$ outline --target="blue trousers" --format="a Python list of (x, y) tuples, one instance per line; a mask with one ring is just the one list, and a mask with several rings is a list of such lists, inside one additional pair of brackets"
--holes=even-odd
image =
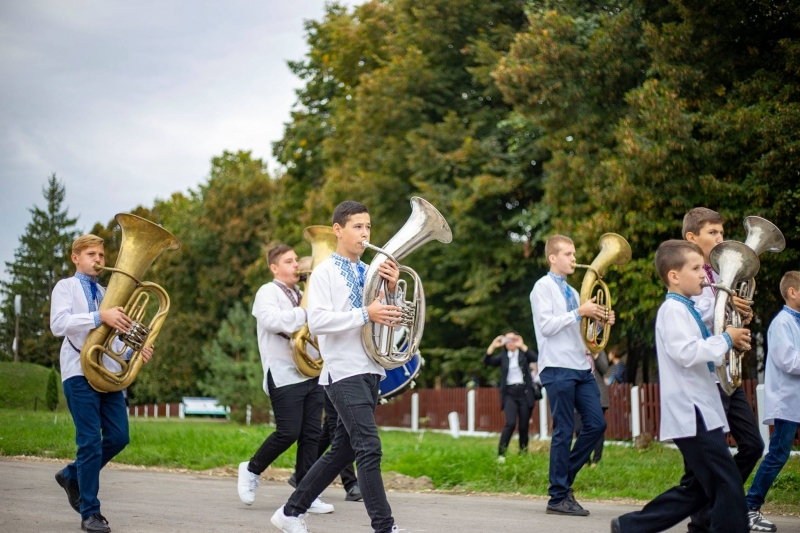
[[(600, 394), (594, 377), (590, 370), (578, 370), (556, 367), (546, 367), (540, 374), (541, 381), (546, 390), (553, 423), (553, 433), (551, 442), (548, 491), (550, 498), (548, 505), (556, 505), (566, 498), (578, 472), (587, 461), (593, 449), (606, 430), (606, 425), (600, 401)], [(574, 421), (573, 414), (576, 409), (580, 416), (583, 427), (573, 446)]]
[(63, 384), (64, 394), (75, 425), (77, 451), (76, 460), (64, 469), (64, 476), (71, 483), (78, 485), (81, 497), (81, 514), (83, 521), (101, 510), (98, 498), (100, 470), (129, 443), (129, 432), (127, 410), (122, 392), (102, 393), (95, 391), (83, 376), (76, 376), (66, 380)]
[(774, 481), (789, 458), (794, 438), (797, 433), (800, 424), (775, 418), (774, 425), (774, 431), (770, 439), (768, 452), (759, 466), (746, 497), (747, 508), (760, 509), (764, 502), (767, 493)]

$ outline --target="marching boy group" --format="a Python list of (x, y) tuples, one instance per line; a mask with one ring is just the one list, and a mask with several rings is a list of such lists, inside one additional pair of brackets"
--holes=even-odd
[[(708, 265), (709, 252), (723, 237), (722, 218), (714, 211), (696, 207), (684, 218), (683, 239), (663, 242), (655, 255), (655, 268), (667, 291), (655, 324), (661, 403), (660, 440), (673, 440), (684, 458), (685, 472), (679, 483), (637, 511), (612, 519), (611, 533), (663, 532), (691, 515), (689, 530), (731, 533), (777, 530), (759, 511), (770, 487), (787, 460), (800, 422), (800, 271), (786, 272), (779, 286), (785, 305), (769, 326), (765, 381), (766, 388), (765, 423), (776, 426), (766, 454), (745, 497), (743, 488), (764, 448), (752, 410), (740, 388), (728, 397), (717, 384), (714, 367), (724, 364), (725, 355), (730, 349), (749, 350), (752, 342), (749, 329), (729, 327), (720, 335), (712, 335), (714, 288), (717, 276)], [(336, 207), (332, 222), (337, 241), (336, 252), (315, 268), (306, 308), (299, 307), (298, 258), (290, 246), (273, 247), (267, 257), (275, 280), (259, 289), (253, 307), (264, 372), (264, 390), (272, 399), (277, 428), (250, 459), (239, 464), (238, 494), (245, 504), (252, 504), (261, 471), (297, 441), (296, 489), (270, 520), (283, 533), (307, 533), (306, 513), (331, 513), (334, 507), (318, 498), (331, 482), (356, 460), (358, 492), (348, 488), (348, 500), (362, 498), (375, 533), (398, 532), (381, 478), (381, 442), (374, 416), (384, 369), (367, 354), (361, 343), (361, 327), (370, 323), (392, 326), (401, 319), (401, 309), (385, 296), (365, 301), (364, 286), (367, 267), (360, 259), (372, 225), (365, 205), (349, 200)], [(571, 516), (590, 515), (577, 501), (571, 485), (606, 428), (591, 359), (587, 357), (579, 326), (583, 317), (594, 319), (600, 327), (615, 323), (615, 315), (591, 299), (579, 305), (578, 294), (565, 280), (575, 269), (575, 246), (568, 237), (556, 235), (548, 239), (544, 251), (551, 270), (535, 284), (530, 296), (538, 348), (539, 377), (547, 393), (553, 420), (547, 513)], [(76, 429), (77, 458), (55, 476), (74, 510), (81, 515), (81, 529), (94, 533), (111, 531), (97, 500), (100, 469), (129, 443), (125, 403), (122, 393), (99, 393), (89, 386), (80, 367), (80, 351), (88, 332), (103, 323), (124, 332), (132, 324), (122, 308), (98, 311), (105, 290), (97, 284), (95, 263), (104, 264), (103, 240), (86, 234), (74, 241), (72, 258), (77, 274), (56, 284), (52, 295), (51, 330), (62, 337), (61, 370), (65, 394)], [(306, 322), (316, 336), (325, 361), (319, 379), (299, 375), (291, 360), (289, 337)], [(336, 422), (330, 449), (319, 458), (322, 406)], [(400, 273), (393, 261), (384, 261), (379, 270), (388, 294), (393, 293)], [(733, 304), (748, 324), (753, 314), (747, 301), (735, 297)], [(735, 457), (730, 454), (725, 435), (730, 430), (740, 447)], [(579, 413), (583, 428), (573, 444), (574, 412)], [(145, 362), (153, 356), (151, 347), (141, 353)], [(524, 393), (526, 380), (520, 371), (519, 388)], [(509, 439), (500, 444), (501, 457)]]

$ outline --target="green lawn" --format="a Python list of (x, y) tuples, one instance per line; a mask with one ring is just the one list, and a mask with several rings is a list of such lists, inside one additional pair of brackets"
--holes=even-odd
[[(0, 408), (9, 408), (32, 409), (38, 397), (38, 409), (46, 409), (44, 402), (46, 396), (47, 380), (50, 369), (40, 365), (29, 363), (0, 362)], [(59, 389), (59, 410), (67, 410), (59, 374), (57, 381)]]
[[(411, 476), (429, 475), (437, 489), (546, 495), (549, 460), (546, 446), (534, 441), (531, 452), (523, 456), (511, 452), (505, 465), (496, 463), (497, 438), (452, 438), (448, 435), (427, 432), (423, 434), (395, 431), (382, 432), (384, 471), (394, 471)], [(265, 426), (241, 426), (230, 422), (178, 421), (131, 419), (131, 444), (114, 460), (121, 463), (200, 470), (224, 466), (234, 466), (250, 457), (273, 428)], [(596, 469), (585, 469), (576, 479), (575, 490), (582, 499), (626, 499), (649, 500), (678, 481), (682, 472), (681, 455), (675, 450), (655, 444), (645, 451), (607, 444), (601, 464)], [(30, 455), (70, 459), (75, 454), (74, 429), (68, 414), (0, 409), (0, 455)], [(768, 495), (767, 511), (796, 512), (800, 504), (800, 458), (792, 457)], [(276, 461), (275, 467), (293, 468), (294, 447)]]

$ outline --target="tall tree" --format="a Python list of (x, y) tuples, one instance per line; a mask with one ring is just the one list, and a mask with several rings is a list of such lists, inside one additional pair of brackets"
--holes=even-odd
[(42, 191), (45, 202), (45, 208), (34, 207), (30, 209), (31, 219), (21, 237), (12, 262), (5, 262), (9, 281), (0, 282), (1, 307), (4, 321), (0, 325), (0, 346), (7, 355), (12, 353), (11, 347), (14, 336), (14, 296), (18, 294), (22, 296), (22, 313), (20, 317), (20, 343), (19, 350), (20, 360), (50, 366), (58, 363), (60, 341), (53, 336), (49, 329), (50, 297), (57, 280), (67, 276), (73, 267), (70, 260), (71, 244), (77, 234), (75, 227), (76, 219), (69, 217), (67, 208), (63, 206), (66, 195), (65, 186), (52, 174)]

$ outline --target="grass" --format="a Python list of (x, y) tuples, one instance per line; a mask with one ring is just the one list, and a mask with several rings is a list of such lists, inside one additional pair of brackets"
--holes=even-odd
[[(547, 495), (549, 452), (546, 443), (533, 442), (529, 454), (509, 453), (506, 464), (496, 463), (497, 438), (453, 438), (448, 435), (428, 432), (418, 434), (398, 431), (383, 431), (382, 435), (383, 449), (382, 469), (416, 477), (425, 475), (431, 478), (436, 489), (474, 492), (515, 493), (529, 495)], [(227, 422), (199, 421), (178, 421), (130, 419), (131, 444), (114, 460), (121, 463), (198, 470), (235, 465), (250, 457), (273, 428), (266, 426), (242, 426)], [(684, 469), (679, 451), (655, 443), (645, 450), (607, 444), (601, 464), (595, 469), (584, 469), (577, 478), (574, 488), (582, 499), (626, 499), (649, 500), (678, 482)], [(74, 428), (68, 414), (0, 409), (0, 455), (29, 455), (67, 459), (75, 457)], [(797, 513), (800, 502), (800, 458), (792, 457), (768, 495), (767, 512)], [(295, 446), (276, 461), (274, 467), (293, 468)]]
[[(49, 368), (36, 364), (26, 363), (0, 362), (0, 407), (7, 408), (33, 409), (37, 397), (40, 409), (46, 409), (44, 402), (46, 396), (47, 380), (50, 370)], [(67, 410), (59, 373), (57, 381), (59, 388), (59, 410)]]

